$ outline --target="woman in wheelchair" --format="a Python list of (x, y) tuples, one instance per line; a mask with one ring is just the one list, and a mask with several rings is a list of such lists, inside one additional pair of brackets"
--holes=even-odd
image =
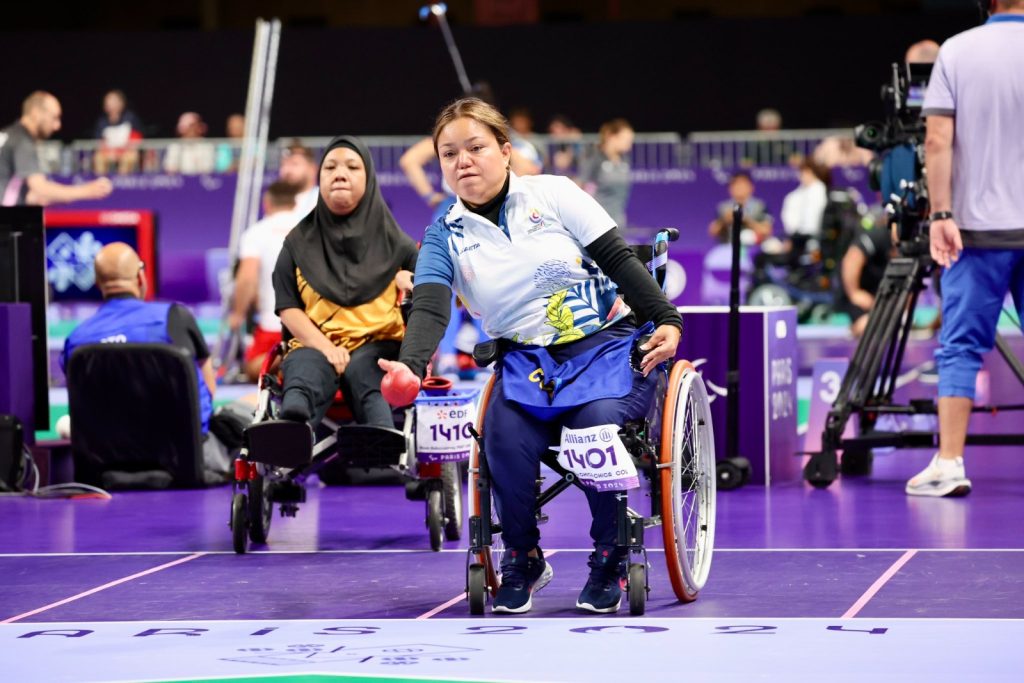
[[(484, 444), (506, 548), (501, 567), (501, 584), (493, 603), (494, 612), (524, 612), (530, 609), (532, 593), (547, 584), (553, 574), (540, 549), (535, 503), (541, 453), (560, 443), (562, 455), (590, 439), (604, 439), (624, 453), (617, 431), (625, 421), (647, 413), (658, 374), (651, 371), (676, 354), (682, 319), (619, 233), (612, 219), (593, 198), (567, 178), (547, 175), (519, 177), (509, 170), (510, 145), (507, 122), (496, 109), (473, 97), (456, 101), (440, 112), (432, 135), (445, 179), (459, 197), (453, 208), (426, 230), (416, 271), (414, 303), (398, 362), (381, 361), (392, 386), (408, 381), (410, 373), (422, 377), (427, 361), (445, 332), (453, 289), (502, 349), (484, 420)], [(636, 476), (630, 484), (585, 489), (593, 518), (590, 532), (595, 546), (589, 560), (590, 574), (576, 606), (593, 612), (613, 612), (619, 608), (627, 559), (616, 543), (616, 489), (636, 487)], [(618, 295), (620, 288), (652, 333), (631, 365), (630, 358), (639, 335), (632, 311)]]
[(417, 255), (416, 243), (400, 229), (380, 194), (369, 150), (360, 139), (342, 135), (331, 140), (320, 163), (319, 194), (315, 208), (288, 234), (273, 273), (276, 311), (285, 327), (288, 349), (282, 365), (284, 379), (281, 418), (316, 425), (322, 420), (339, 387), (357, 423), (394, 428), (392, 411), (380, 394), (380, 382), (384, 372), (377, 367), (378, 358), (397, 358), (405, 328), (399, 307), (400, 291), (410, 292)]

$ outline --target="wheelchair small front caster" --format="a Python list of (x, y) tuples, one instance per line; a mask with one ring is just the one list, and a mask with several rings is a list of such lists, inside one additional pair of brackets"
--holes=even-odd
[(486, 571), (484, 565), (477, 563), (469, 565), (467, 576), (467, 592), (471, 615), (484, 615), (487, 591), (486, 580)]
[(427, 509), (426, 522), (429, 533), (431, 551), (440, 551), (444, 537), (444, 531), (445, 521), (443, 509), (442, 491), (438, 488), (431, 488), (427, 494)]
[(248, 505), (247, 496), (243, 493), (234, 493), (232, 500), (231, 525), (234, 551), (238, 554), (244, 554), (247, 549), (247, 541), (249, 521), (248, 518)]
[(647, 577), (645, 564), (640, 563), (631, 563), (629, 566), (627, 587), (630, 611), (631, 615), (637, 616), (645, 614), (645, 604), (647, 596)]
[(717, 487), (721, 490), (733, 490), (743, 485), (750, 479), (751, 473), (751, 464), (746, 458), (740, 457), (722, 459), (716, 463), (716, 469)]

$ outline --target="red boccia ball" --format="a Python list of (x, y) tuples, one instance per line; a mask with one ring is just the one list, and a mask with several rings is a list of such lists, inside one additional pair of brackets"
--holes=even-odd
[(386, 401), (393, 406), (404, 406), (413, 403), (420, 389), (420, 380), (415, 374), (407, 369), (390, 371), (382, 378), (381, 387), (381, 392)]

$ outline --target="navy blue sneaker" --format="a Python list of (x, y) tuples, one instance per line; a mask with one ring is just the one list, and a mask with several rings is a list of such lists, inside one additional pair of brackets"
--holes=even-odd
[(598, 546), (589, 558), (590, 575), (576, 603), (577, 608), (596, 613), (613, 613), (619, 609), (622, 594), (626, 584), (626, 553), (611, 546)]
[(529, 556), (527, 551), (511, 549), (507, 551), (503, 559), (501, 584), (496, 594), (491, 612), (502, 613), (525, 613), (532, 607), (532, 594), (547, 585), (553, 576), (553, 571), (549, 563), (544, 560), (543, 554), (538, 547), (539, 557), (535, 558)]

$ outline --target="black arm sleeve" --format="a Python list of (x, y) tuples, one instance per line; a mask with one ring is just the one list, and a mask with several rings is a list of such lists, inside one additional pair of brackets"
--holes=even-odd
[(168, 332), (174, 345), (184, 348), (190, 351), (197, 361), (201, 362), (206, 360), (211, 354), (195, 319), (187, 308), (181, 305), (175, 304), (169, 308), (167, 324)]
[(305, 309), (299, 290), (295, 273), (296, 267), (290, 252), (286, 247), (282, 247), (272, 274), (272, 281), (275, 294), (275, 313), (280, 314), (281, 310), (292, 308)]
[(448, 286), (435, 283), (427, 283), (413, 287), (412, 307), (398, 361), (407, 365), (418, 377), (423, 377), (426, 366), (444, 335), (450, 318), (452, 290)]
[(612, 279), (620, 288), (629, 305), (644, 319), (653, 321), (655, 326), (672, 325), (681, 329), (682, 325), (681, 317), (676, 309), (668, 300), (644, 265), (620, 235), (617, 228), (612, 228), (586, 247), (587, 251), (605, 275)]

